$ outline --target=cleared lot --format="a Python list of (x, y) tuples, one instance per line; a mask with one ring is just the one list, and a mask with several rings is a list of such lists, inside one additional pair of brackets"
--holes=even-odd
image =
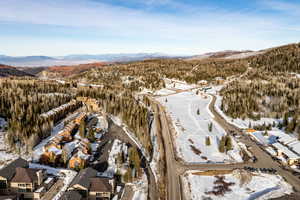
[(221, 153), (219, 150), (219, 146), (222, 136), (226, 135), (226, 131), (214, 121), (213, 116), (209, 111), (208, 106), (211, 100), (211, 97), (203, 94), (197, 94), (193, 91), (188, 91), (164, 97), (158, 98), (158, 101), (164, 105), (171, 118), (173, 125), (176, 130), (176, 135), (174, 136), (177, 155), (186, 162), (242, 162), (241, 156), (239, 154), (239, 148), (232, 137), (232, 149), (226, 153)]

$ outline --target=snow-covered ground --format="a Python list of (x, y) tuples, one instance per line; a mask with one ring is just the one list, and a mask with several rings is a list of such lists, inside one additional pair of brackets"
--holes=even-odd
[(247, 119), (239, 119), (241, 118), (234, 119), (226, 115), (221, 109), (222, 97), (218, 95), (216, 95), (216, 101), (215, 108), (218, 113), (229, 123), (236, 126), (237, 127), (243, 129), (249, 128), (249, 123), (252, 127), (254, 126), (266, 124), (266, 125), (270, 124), (272, 125), (274, 121), (275, 123), (276, 124), (283, 120), (280, 119), (268, 118), (262, 118), (259, 120), (254, 120), (246, 118)]
[(146, 150), (143, 146), (139, 141), (135, 135), (135, 134), (131, 132), (126, 124), (122, 122), (122, 121), (119, 117), (113, 116), (111, 115), (110, 117), (113, 122), (117, 125), (121, 127), (128, 136), (137, 146), (145, 158), (149, 161), (150, 161), (150, 157)]
[[(117, 166), (116, 160), (119, 154), (119, 153), (124, 152), (125, 155), (129, 154), (127, 153), (128, 149), (125, 143), (121, 142), (121, 141), (117, 139), (115, 140), (114, 141), (111, 150), (110, 149), (108, 161), (109, 166), (108, 169), (103, 173), (109, 176), (114, 175), (121, 166)], [(124, 172), (124, 173), (126, 172), (121, 169), (121, 173)]]
[(152, 161), (151, 159), (150, 166), (151, 168), (155, 177), (157, 183), (159, 176), (159, 172), (158, 167), (159, 169), (160, 154), (160, 150), (158, 144), (158, 140), (156, 122), (157, 121), (153, 120), (150, 133), (151, 137), (151, 139), (153, 150)]
[(166, 88), (162, 88), (162, 89), (155, 91), (154, 94), (155, 95), (161, 96), (173, 94), (176, 92), (174, 91)]
[[(239, 154), (239, 148), (232, 137), (233, 146), (233, 150), (229, 151), (228, 154), (219, 152), (219, 142), (222, 136), (226, 135), (225, 130), (214, 121), (213, 116), (208, 107), (212, 99), (210, 96), (201, 93), (197, 95), (194, 91), (188, 91), (164, 97), (157, 98), (159, 102), (165, 106), (168, 113), (171, 117), (174, 126), (176, 130), (175, 143), (178, 156), (187, 162), (242, 162), (242, 158)], [(210, 145), (206, 145), (206, 138), (210, 138)], [(208, 127), (212, 122), (212, 129), (210, 132)], [(196, 112), (199, 108), (199, 113)]]
[(194, 171), (187, 172), (182, 178), (186, 196), (186, 198), (192, 200), (210, 199), (213, 200), (255, 200), (253, 199), (261, 200), (265, 200), (273, 198), (277, 198), (293, 192), (292, 188), (281, 176), (277, 175), (264, 174), (260, 173), (255, 173), (251, 174), (247, 172), (242, 172), (242, 176), (239, 170), (237, 170), (230, 174), (220, 175), (225, 177), (224, 181), (227, 183), (234, 183), (233, 185), (229, 186), (229, 190), (223, 195), (216, 195), (209, 192), (218, 190), (213, 187), (219, 185), (214, 182), (218, 179), (214, 176), (204, 175), (197, 175)]
[(132, 200), (147, 200), (148, 189), (148, 185), (147, 178), (146, 174), (144, 173), (141, 180), (138, 181), (134, 183), (133, 187), (134, 193)]
[(226, 59), (239, 59), (246, 58), (257, 55), (265, 53), (265, 51), (255, 51), (251, 52), (247, 52), (231, 55), (224, 58)]
[(7, 144), (5, 144), (5, 135), (4, 128), (7, 124), (6, 120), (5, 119), (0, 117), (0, 168), (1, 168), (7, 164), (9, 162), (18, 158), (18, 155), (16, 153), (8, 151)]
[(164, 79), (167, 90), (168, 89), (186, 90), (191, 89), (197, 86), (195, 85), (187, 84), (186, 82), (178, 80), (170, 79), (166, 78)]
[(252, 127), (254, 126), (266, 124), (266, 125), (270, 124), (272, 125), (274, 121), (276, 125), (277, 124), (282, 121), (282, 119), (266, 118), (262, 118), (259, 120), (254, 120), (246, 118), (247, 119), (239, 119), (241, 118), (234, 119), (226, 115), (221, 109), (222, 100), (222, 96), (221, 96), (218, 94), (220, 90), (225, 86), (223, 85), (217, 85), (219, 86), (214, 86), (210, 89), (206, 91), (208, 92), (206, 93), (211, 94), (216, 96), (216, 102), (214, 106), (216, 111), (229, 123), (239, 128), (244, 129), (249, 128), (249, 123)]

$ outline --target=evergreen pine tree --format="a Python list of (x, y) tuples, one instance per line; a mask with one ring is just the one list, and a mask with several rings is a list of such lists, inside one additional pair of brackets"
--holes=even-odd
[(211, 144), (210, 137), (208, 135), (206, 138), (205, 144), (206, 142), (206, 146), (210, 146)]

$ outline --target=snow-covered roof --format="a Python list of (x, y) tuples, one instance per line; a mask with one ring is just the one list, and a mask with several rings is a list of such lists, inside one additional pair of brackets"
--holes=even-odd
[(50, 152), (53, 152), (54, 154), (58, 155), (62, 154), (62, 150), (55, 147), (51, 147), (47, 150)]
[(269, 155), (276, 156), (276, 152), (272, 147), (268, 147), (264, 149), (269, 153), (271, 154)]
[(297, 140), (296, 138), (286, 134), (281, 136), (280, 135), (279, 141), (285, 145), (289, 143), (293, 142)]
[(296, 154), (289, 149), (285, 146), (279, 143), (275, 143), (273, 144), (272, 144), (275, 148), (279, 150), (288, 157), (290, 158), (288, 159), (300, 159), (300, 156)]
[(96, 139), (102, 139), (100, 138), (104, 135), (102, 133), (99, 133), (95, 134), (95, 136)]
[(88, 160), (90, 157), (90, 155), (88, 154), (83, 153), (82, 151), (78, 151), (78, 155), (77, 153), (78, 157), (79, 157), (84, 160)]
[(47, 184), (48, 184), (55, 178), (52, 177), (48, 177), (44, 183)]
[(298, 141), (296, 142), (295, 142), (291, 144), (288, 145), (293, 151), (300, 155), (300, 142)]
[(266, 145), (269, 143), (268, 139), (263, 136), (261, 132), (257, 131), (258, 132), (254, 132), (250, 134), (260, 143)]
[(96, 127), (97, 128), (103, 129), (104, 130), (108, 129), (108, 123), (106, 119), (104, 118), (106, 117), (101, 116), (99, 118), (98, 116), (98, 121)]
[(91, 148), (93, 152), (97, 151), (97, 150), (99, 146), (99, 144), (95, 142), (96, 143), (92, 143), (91, 146)]
[(44, 189), (44, 187), (39, 187), (41, 188), (38, 188), (35, 192), (39, 193), (43, 191)]
[(72, 100), (71, 102), (64, 104), (49, 111), (41, 114), (40, 116), (43, 117), (47, 117), (52, 115), (59, 111), (60, 111), (66, 108), (67, 107), (75, 104), (75, 101)]
[(77, 140), (75, 140), (66, 144), (65, 145), (63, 148), (67, 153), (70, 153), (74, 151), (74, 149), (78, 147), (78, 145), (79, 141)]

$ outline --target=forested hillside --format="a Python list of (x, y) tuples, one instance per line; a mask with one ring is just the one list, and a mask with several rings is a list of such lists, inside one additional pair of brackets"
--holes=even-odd
[(36, 144), (49, 135), (55, 123), (62, 119), (69, 113), (74, 111), (82, 105), (78, 100), (75, 106), (68, 107), (50, 117), (41, 117), (41, 114), (74, 100), (78, 97), (88, 97), (98, 99), (99, 106), (108, 113), (120, 117), (136, 135), (148, 151), (152, 151), (152, 146), (149, 131), (149, 124), (151, 113), (147, 106), (147, 101), (137, 100), (133, 93), (129, 90), (125, 88), (114, 87), (95, 88), (76, 86), (76, 84), (62, 84), (55, 81), (43, 81), (32, 79), (13, 79), (4, 79), (0, 80), (0, 116), (5, 118), (8, 122), (8, 131), (6, 135), (7, 142), (11, 147), (16, 148), (21, 146), (31, 150)]
[[(217, 60), (211, 59), (199, 61), (195, 60), (191, 61), (179, 59), (160, 59), (158, 60), (149, 60), (124, 64), (115, 64), (96, 69), (93, 69), (82, 74), (72, 77), (71, 80), (81, 80), (87, 82), (91, 82), (100, 84), (120, 86), (127, 82), (125, 87), (131, 88), (133, 90), (137, 90), (141, 87), (152, 89), (158, 89), (164, 87), (163, 77), (188, 81), (188, 83), (196, 83), (201, 80), (206, 80), (211, 81), (217, 77), (227, 78), (228, 76), (239, 75), (246, 71), (248, 65), (247, 60)], [(127, 78), (127, 81), (123, 80)]]
[(0, 77), (4, 77), (17, 76), (34, 76), (31, 74), (17, 69), (17, 68), (5, 65), (0, 64)]
[(300, 131), (299, 104), (300, 92), (300, 81), (299, 77), (300, 69), (300, 44), (294, 44), (271, 49), (262, 55), (256, 56), (249, 59), (249, 66), (251, 67), (246, 75), (241, 79), (233, 82), (228, 85), (220, 92), (223, 97), (222, 108), (225, 113), (234, 118), (244, 118), (248, 117), (254, 119), (259, 119), (263, 117), (281, 118), (286, 119), (278, 126), (285, 128), (287, 132)]
[[(5, 79), (0, 81), (0, 115), (8, 120), (9, 125), (8, 127), (7, 140), (10, 145), (14, 147), (17, 143), (22, 146), (25, 145), (32, 147), (38, 143), (43, 138), (48, 136), (53, 125), (56, 121), (50, 118), (44, 118), (40, 117), (40, 114), (70, 101), (72, 97), (69, 93), (70, 90), (66, 87), (55, 83), (32, 80), (19, 80)], [(53, 95), (54, 92), (65, 94), (63, 95)]]

